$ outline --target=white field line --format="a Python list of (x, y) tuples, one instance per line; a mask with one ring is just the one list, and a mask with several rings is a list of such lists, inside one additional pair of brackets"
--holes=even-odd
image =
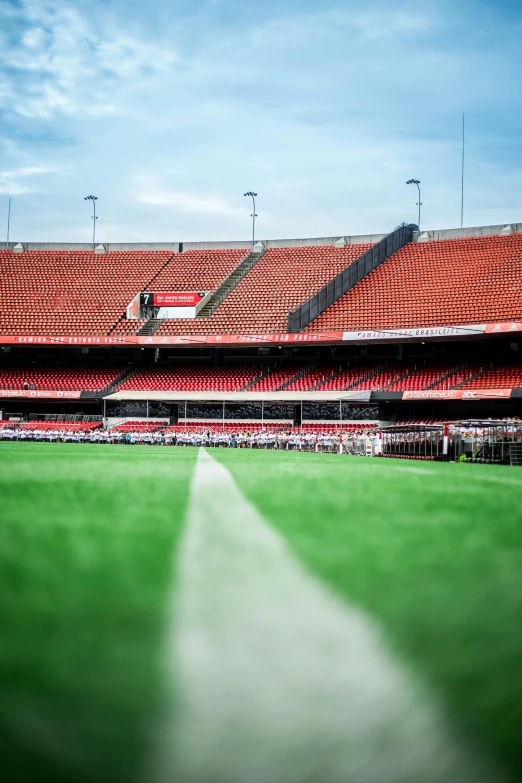
[(173, 604), (167, 661), (172, 685), (172, 709), (161, 730), (148, 780), (157, 783), (401, 783), (488, 783), (501, 779), (485, 767), (482, 759), (471, 756), (450, 728), (440, 707), (390, 653), (377, 630), (365, 614), (335, 598), (295, 560), (284, 542), (240, 491), (228, 470), (200, 449), (191, 490), (186, 527), (180, 550), (177, 585), (173, 586)]

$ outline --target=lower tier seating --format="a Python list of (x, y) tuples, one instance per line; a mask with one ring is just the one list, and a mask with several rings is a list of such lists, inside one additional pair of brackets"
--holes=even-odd
[(265, 368), (261, 365), (244, 365), (235, 364), (216, 367), (205, 365), (179, 365), (167, 367), (150, 367), (139, 370), (121, 386), (119, 390), (136, 391), (144, 390), (173, 391), (241, 391), (262, 374)]
[(465, 383), (462, 388), (466, 390), (475, 389), (484, 389), (486, 388), (495, 389), (518, 388), (522, 387), (522, 363), (514, 363), (500, 367), (491, 369), (478, 377)]
[(125, 370), (125, 365), (114, 365), (103, 367), (88, 367), (67, 365), (47, 367), (26, 364), (7, 368), (0, 368), (0, 389), (22, 390), (25, 384), (34, 384), (36, 389), (43, 390), (92, 391), (100, 391), (106, 389)]
[(44, 432), (54, 430), (62, 430), (70, 432), (88, 432), (102, 427), (102, 422), (80, 422), (58, 421), (32, 421), (23, 423), (19, 425), (19, 429), (21, 429), (32, 432)]
[(129, 420), (117, 425), (112, 426), (111, 429), (113, 431), (126, 433), (127, 432), (153, 432), (164, 427), (165, 426), (164, 422), (135, 420)]
[(406, 363), (404, 364), (397, 364), (386, 368), (380, 371), (368, 379), (357, 382), (351, 388), (358, 390), (365, 390), (378, 391), (385, 390), (404, 376), (409, 374), (415, 370), (415, 365)]
[(266, 391), (270, 392), (275, 391), (283, 386), (287, 388), (286, 384), (299, 373), (302, 371), (302, 365), (292, 365), (272, 370), (266, 377), (262, 378), (249, 388), (249, 391), (261, 392)]

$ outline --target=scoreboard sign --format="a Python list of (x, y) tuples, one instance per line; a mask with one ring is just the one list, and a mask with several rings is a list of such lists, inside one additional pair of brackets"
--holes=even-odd
[[(211, 297), (211, 292), (185, 291), (169, 292), (140, 292), (127, 309), (127, 318), (150, 318), (152, 312), (154, 318), (163, 319), (174, 319), (195, 318)], [(138, 315), (134, 314), (136, 301), (138, 305)]]
[(140, 302), (141, 306), (169, 307), (195, 307), (206, 297), (206, 292), (153, 292), (149, 293), (145, 292), (140, 294)]

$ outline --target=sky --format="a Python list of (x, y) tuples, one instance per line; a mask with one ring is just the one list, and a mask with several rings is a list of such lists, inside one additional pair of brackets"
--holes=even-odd
[(83, 196), (97, 195), (97, 240), (104, 242), (153, 242), (249, 240), (251, 204), (244, 191), (257, 191), (258, 238), (320, 237), (389, 232), (401, 222), (417, 222), (417, 191), (405, 180), (418, 177), (422, 190), (421, 229), (440, 229), (460, 226), (462, 113), (466, 119), (464, 226), (522, 222), (522, 3), (516, 0), (257, 0), (0, 0), (0, 236), (5, 236), (8, 200), (11, 196), (11, 241), (89, 242), (92, 235), (91, 205)]

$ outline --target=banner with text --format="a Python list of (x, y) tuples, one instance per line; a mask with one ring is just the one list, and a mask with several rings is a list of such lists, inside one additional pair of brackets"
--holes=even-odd
[(81, 396), (81, 391), (62, 391), (40, 390), (4, 390), (0, 389), (0, 398), (16, 398), (49, 399), (79, 399)]
[(426, 400), (436, 401), (459, 400), (474, 400), (485, 399), (508, 398), (511, 396), (512, 389), (475, 389), (465, 390), (465, 388), (450, 390), (434, 390), (404, 391), (402, 397), (403, 401), (409, 400), (413, 401)]
[(37, 345), (41, 344), (72, 345), (180, 345), (195, 345), (216, 344), (239, 345), (252, 343), (264, 344), (335, 343), (339, 342), (361, 344), (368, 342), (381, 342), (394, 341), (399, 343), (411, 340), (421, 341), (454, 338), (477, 337), (484, 335), (506, 334), (522, 332), (522, 322), (504, 322), (488, 324), (445, 326), (387, 330), (363, 330), (354, 332), (330, 331), (299, 333), (259, 334), (229, 334), (207, 335), (203, 334), (191, 335), (178, 334), (159, 336), (139, 337), (135, 335), (121, 336), (64, 336), (30, 335), (0, 336), (0, 344), (16, 344)]
[(163, 307), (194, 307), (202, 301), (207, 292), (156, 292), (153, 295), (153, 305)]

